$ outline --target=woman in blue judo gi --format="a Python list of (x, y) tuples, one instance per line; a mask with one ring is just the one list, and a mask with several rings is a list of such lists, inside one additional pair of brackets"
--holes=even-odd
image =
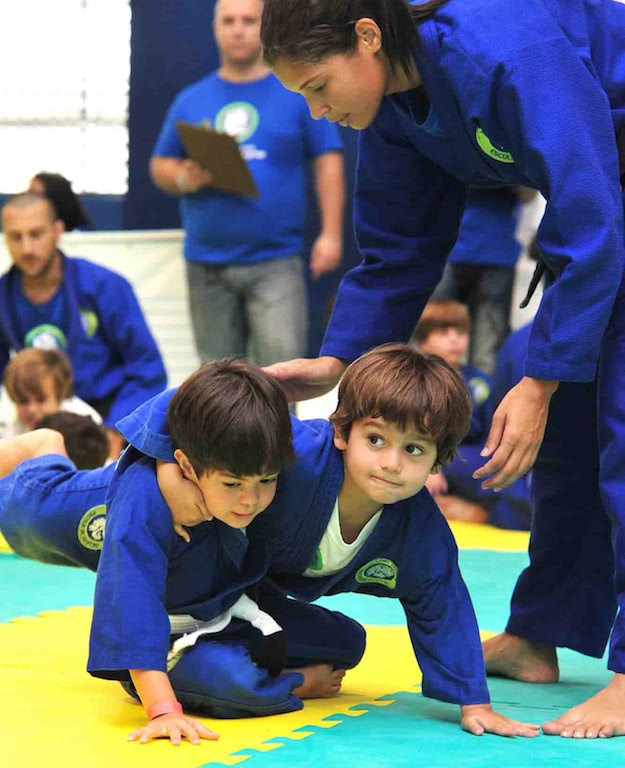
[[(486, 648), (488, 668), (494, 672), (533, 681), (558, 679), (557, 645), (600, 657), (610, 634), (618, 601), (621, 609), (612, 633), (609, 666), (616, 674), (606, 690), (544, 727), (545, 732), (581, 738), (625, 734), (625, 402), (625, 304), (622, 175), (625, 168), (625, 4), (611, 0), (443, 0), (410, 5), (403, 0), (265, 0), (262, 33), (265, 59), (286, 87), (305, 96), (312, 115), (360, 130), (355, 209), (355, 223), (363, 261), (343, 279), (319, 359), (280, 364), (272, 368), (294, 400), (331, 389), (347, 362), (379, 342), (407, 338), (435, 285), (456, 237), (469, 186), (522, 185), (540, 190), (548, 202), (537, 236), (543, 259), (533, 284), (545, 270), (550, 279), (532, 328), (523, 379), (507, 394), (496, 411), (484, 451), (486, 465), (476, 472), (495, 490), (511, 484), (534, 464), (535, 519), (530, 548), (531, 564), (518, 581), (506, 634)], [(590, 512), (573, 503), (581, 480), (589, 490), (600, 486), (603, 505)]]

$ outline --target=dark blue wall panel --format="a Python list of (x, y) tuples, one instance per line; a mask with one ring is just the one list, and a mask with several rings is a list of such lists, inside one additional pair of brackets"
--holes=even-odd
[(165, 113), (174, 96), (184, 87), (218, 65), (218, 56), (213, 39), (211, 27), (214, 1), (182, 0), (133, 0), (132, 5), (130, 103), (129, 108), (129, 189), (124, 209), (123, 222), (125, 228), (134, 229), (168, 228), (180, 226), (176, 201), (157, 190), (150, 181), (148, 171), (149, 158)]

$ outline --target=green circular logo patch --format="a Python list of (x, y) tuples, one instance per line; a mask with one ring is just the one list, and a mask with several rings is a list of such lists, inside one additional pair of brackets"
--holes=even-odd
[(25, 346), (43, 349), (66, 349), (68, 345), (65, 335), (58, 327), (50, 324), (41, 324), (31, 329), (26, 335), (24, 341)]
[(77, 534), (79, 542), (87, 549), (92, 550), (101, 550), (104, 538), (106, 517), (106, 505), (99, 505), (90, 509), (84, 514), (79, 523)]
[(247, 102), (239, 101), (225, 105), (218, 113), (215, 120), (215, 130), (225, 133), (233, 137), (240, 143), (248, 140), (255, 132), (259, 123), (259, 114), (256, 108), (251, 104)]
[(391, 589), (395, 589), (397, 581), (398, 569), (394, 562), (385, 558), (377, 558), (370, 561), (359, 569), (355, 577), (356, 582), (361, 584), (372, 583), (376, 583)]

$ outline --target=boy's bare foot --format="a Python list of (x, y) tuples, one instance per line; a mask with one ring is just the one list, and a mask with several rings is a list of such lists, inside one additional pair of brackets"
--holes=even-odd
[(554, 647), (504, 632), (486, 640), (482, 644), (487, 674), (495, 676), (501, 676), (525, 682), (540, 683), (554, 683), (559, 681), (559, 669), (556, 650)]
[(342, 669), (333, 670), (331, 666), (326, 664), (320, 664), (294, 669), (289, 669), (288, 672), (301, 672), (304, 676), (304, 683), (299, 687), (293, 690), (293, 693), (301, 699), (314, 698), (327, 698), (332, 697), (338, 694), (346, 671)]
[(574, 707), (560, 717), (553, 721), (545, 722), (542, 727), (544, 733), (550, 735), (557, 735), (570, 738), (605, 738), (625, 735), (625, 674), (615, 674), (614, 678), (603, 690), (580, 705)]
[(477, 503), (452, 495), (438, 495), (435, 500), (445, 518), (451, 520), (466, 522), (483, 523), (487, 523), (490, 518), (486, 509)]

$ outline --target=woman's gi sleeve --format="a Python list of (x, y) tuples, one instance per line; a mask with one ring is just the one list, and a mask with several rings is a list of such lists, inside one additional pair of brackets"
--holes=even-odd
[(486, 703), (490, 701), (477, 622), (469, 594), (458, 567), (457, 548), (451, 532), (439, 512), (431, 518), (423, 530), (423, 545), (415, 555), (414, 562), (420, 573), (414, 595), (400, 599), (407, 618), (409, 634), (422, 675), (422, 691), (425, 696), (461, 705)]
[(128, 669), (167, 670), (166, 660), (169, 649), (170, 626), (165, 604), (165, 592), (169, 558), (174, 536), (169, 511), (158, 491), (152, 460), (142, 459), (129, 467), (119, 480), (114, 497), (109, 500), (106, 533), (97, 573), (88, 670), (94, 676), (112, 679), (128, 679)]
[[(362, 262), (347, 272), (342, 281), (320, 354), (352, 360), (377, 344), (392, 341), (406, 341), (410, 336), (427, 300), (440, 279), (446, 258), (456, 240), (467, 196), (466, 187), (418, 151), (404, 136), (391, 107), (386, 107), (386, 114), (378, 117), (373, 125), (360, 134), (354, 211), (356, 234)], [(383, 117), (393, 122), (390, 130), (383, 125)]]
[(602, 338), (622, 276), (625, 254), (623, 235), (623, 211), (614, 128), (608, 98), (592, 71), (592, 64), (583, 61), (567, 39), (562, 37), (518, 51), (497, 78), (496, 103), (498, 119), (504, 127), (510, 151), (519, 170), (538, 187), (548, 202), (538, 233), (538, 244), (547, 265), (558, 277), (546, 290), (532, 328), (525, 368), (526, 375), (541, 379), (586, 382), (594, 378)]

